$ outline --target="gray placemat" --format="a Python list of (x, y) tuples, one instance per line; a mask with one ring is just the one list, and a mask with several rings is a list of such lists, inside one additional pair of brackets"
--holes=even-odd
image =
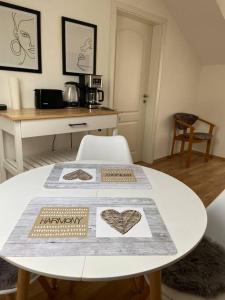
[[(104, 189), (150, 189), (151, 185), (147, 177), (142, 168), (142, 167), (134, 165), (121, 165), (97, 164), (85, 164), (65, 163), (61, 163), (55, 165), (51, 171), (44, 185), (45, 188), (64, 189), (72, 189), (76, 188), (95, 189), (99, 188)], [(102, 179), (102, 170), (107, 169), (112, 169), (114, 170), (123, 168), (130, 170), (133, 174), (135, 181), (125, 182), (104, 182)], [(74, 170), (85, 170), (85, 172), (89, 173), (94, 177), (90, 180), (63, 180), (63, 174), (72, 172)]]
[[(34, 199), (29, 203), (17, 224), (0, 252), (0, 256), (32, 257), (37, 256), (41, 256), (45, 257), (50, 256), (95, 256), (139, 255), (174, 255), (177, 251), (175, 246), (155, 204), (154, 200), (147, 198), (69, 198), (41, 197)], [(44, 207), (85, 207), (89, 208), (88, 234), (87, 238), (49, 238), (45, 239), (41, 238), (37, 239), (29, 238), (30, 231), (40, 211)], [(129, 207), (138, 208), (142, 207), (153, 237), (148, 238), (138, 237), (114, 237), (108, 238), (102, 237), (96, 237), (96, 212), (99, 207), (108, 207), (113, 208), (120, 207), (124, 208)]]

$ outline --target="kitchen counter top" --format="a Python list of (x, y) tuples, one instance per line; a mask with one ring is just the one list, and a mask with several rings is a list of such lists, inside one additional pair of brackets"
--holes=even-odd
[(8, 109), (5, 111), (0, 111), (0, 117), (3, 117), (9, 119), (13, 121), (32, 120), (46, 119), (67, 118), (71, 117), (96, 116), (111, 115), (116, 114), (118, 113), (114, 110), (107, 108), (92, 109), (84, 108), (78, 107), (80, 108), (74, 108), (52, 109), (44, 109), (26, 108), (19, 110)]

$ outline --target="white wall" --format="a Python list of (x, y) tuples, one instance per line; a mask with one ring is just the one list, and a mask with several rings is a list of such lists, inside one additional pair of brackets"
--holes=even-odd
[[(210, 121), (215, 124), (216, 124), (216, 128), (212, 151), (214, 155), (225, 157), (225, 65), (212, 65), (210, 66), (203, 66), (201, 72), (199, 89), (197, 107), (197, 112), (199, 116)], [(201, 146), (198, 150), (204, 150)]]
[(88, 0), (68, 0), (64, 1), (58, 0), (48, 0), (44, 1), (34, 0), (15, 0), (9, 2), (19, 5), (39, 10), (41, 11), (41, 20), (42, 58), (43, 74), (37, 74), (17, 72), (0, 71), (1, 89), (3, 85), (3, 91), (0, 96), (1, 101), (7, 103), (9, 97), (7, 89), (7, 77), (12, 75), (20, 78), (21, 80), (23, 107), (32, 107), (34, 104), (33, 90), (36, 88), (58, 88), (63, 89), (64, 82), (75, 79), (71, 76), (62, 76), (61, 51), (61, 16), (65, 16), (97, 24), (98, 26), (98, 41), (97, 64), (97, 71), (99, 74), (103, 74), (106, 80), (105, 85), (107, 91), (108, 58), (109, 30), (110, 6), (108, 0), (96, 0), (92, 1)]
[[(33, 107), (33, 88), (63, 88), (63, 83), (68, 80), (73, 79), (73, 77), (62, 75), (61, 66), (61, 22), (60, 17), (65, 16), (97, 24), (98, 26), (98, 41), (97, 72), (104, 75), (104, 85), (107, 97), (108, 88), (109, 60), (110, 48), (109, 50), (110, 32), (110, 16), (111, 0), (47, 0), (43, 1), (37, 0), (14, 0), (13, 3), (31, 8), (37, 9), (41, 11), (42, 23), (42, 45), (43, 67), (43, 74), (32, 74), (25, 73), (0, 71), (0, 103), (8, 103), (9, 97), (7, 82), (7, 77), (12, 76), (18, 76), (21, 80), (23, 107)], [(121, 1), (154, 14), (168, 18), (168, 22), (161, 88), (156, 137), (155, 154), (155, 159), (169, 154), (171, 142), (172, 121), (171, 116), (174, 112), (182, 111), (192, 111), (195, 105), (200, 66), (195, 54), (186, 41), (165, 6), (163, 0), (123, 0)]]
[[(13, 76), (18, 77), (21, 83), (22, 103), (23, 107), (34, 107), (34, 94), (33, 90), (36, 88), (56, 88), (63, 89), (66, 81), (74, 80), (74, 76), (68, 76), (62, 75), (61, 32), (61, 16), (64, 16), (89, 22), (98, 25), (98, 40), (97, 63), (97, 73), (104, 75), (104, 89), (107, 96), (108, 86), (108, 65), (110, 18), (110, 1), (108, 0), (55, 0), (13, 0), (8, 2), (42, 11), (41, 12), (41, 28), (42, 50), (42, 65), (43, 73), (41, 74), (6, 71), (0, 71), (0, 103), (10, 104), (8, 84), (8, 77)], [(51, 149), (51, 144), (52, 138), (45, 138), (31, 139), (24, 142), (25, 151), (28, 155), (32, 153), (47, 151)], [(69, 143), (69, 135), (61, 137), (57, 137), (56, 144), (56, 148), (65, 148)], [(80, 138), (74, 135), (74, 140), (78, 142)], [(8, 144), (10, 149), (12, 144), (9, 139)]]

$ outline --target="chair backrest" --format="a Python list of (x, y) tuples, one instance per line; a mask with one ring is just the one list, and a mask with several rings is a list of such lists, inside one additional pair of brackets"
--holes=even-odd
[(208, 222), (206, 232), (206, 236), (210, 237), (211, 239), (224, 247), (225, 247), (225, 196), (225, 189), (207, 208)]
[(76, 161), (85, 160), (97, 160), (114, 162), (128, 164), (133, 163), (128, 144), (126, 140), (123, 136), (103, 136), (85, 135), (80, 144), (77, 156)]
[[(174, 120), (179, 120), (184, 122), (190, 125), (192, 125), (197, 121), (199, 117), (193, 114), (183, 113), (178, 113), (174, 114)], [(181, 125), (182, 124), (176, 123), (176, 128), (182, 130), (186, 129), (186, 127)]]

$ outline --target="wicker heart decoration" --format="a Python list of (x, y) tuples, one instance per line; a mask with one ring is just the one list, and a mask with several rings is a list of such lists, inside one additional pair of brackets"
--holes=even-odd
[(121, 213), (113, 209), (109, 209), (101, 212), (101, 216), (104, 220), (106, 222), (113, 228), (115, 229), (122, 234), (125, 234), (140, 221), (142, 216), (141, 213), (135, 210), (126, 210), (122, 212)]
[(64, 175), (63, 178), (63, 179), (68, 180), (72, 180), (79, 179), (84, 181), (89, 180), (93, 178), (90, 174), (80, 169), (75, 171), (74, 171)]

